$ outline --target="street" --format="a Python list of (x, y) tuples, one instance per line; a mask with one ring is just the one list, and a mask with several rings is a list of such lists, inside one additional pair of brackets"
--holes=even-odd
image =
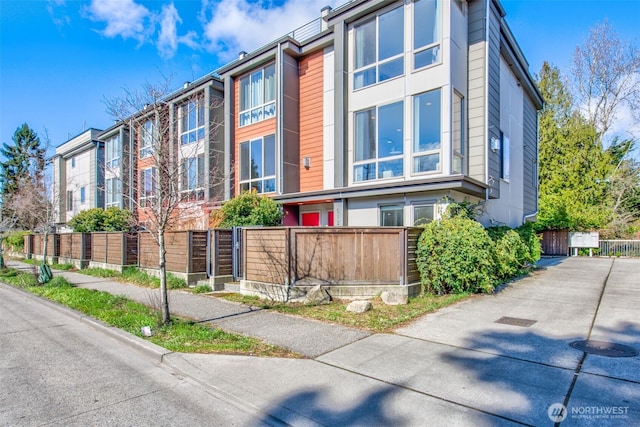
[(0, 283), (0, 426), (50, 425), (79, 426), (100, 425), (139, 426), (156, 425), (256, 425), (257, 416), (249, 413), (243, 408), (188, 379), (170, 371), (158, 362), (73, 316), (66, 315)]

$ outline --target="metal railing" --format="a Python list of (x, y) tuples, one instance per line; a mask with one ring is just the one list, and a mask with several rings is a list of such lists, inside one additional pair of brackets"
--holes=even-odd
[(640, 257), (640, 240), (599, 240), (599, 256), (612, 257)]

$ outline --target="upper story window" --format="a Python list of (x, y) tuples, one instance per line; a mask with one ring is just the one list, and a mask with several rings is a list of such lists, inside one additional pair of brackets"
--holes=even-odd
[(75, 157), (72, 157), (71, 160), (71, 168), (75, 168)]
[(354, 182), (403, 176), (404, 153), (403, 146), (404, 140), (403, 133), (403, 112), (404, 104), (402, 101), (391, 104), (372, 108), (355, 113), (354, 178)]
[(121, 182), (118, 178), (109, 178), (105, 180), (105, 184), (106, 202), (105, 206), (108, 207), (112, 206), (116, 206), (120, 207)]
[(86, 193), (85, 188), (84, 186), (80, 188), (80, 203), (83, 204), (86, 202)]
[(200, 200), (204, 198), (205, 174), (204, 155), (200, 155), (184, 159), (182, 175), (182, 182), (181, 189), (187, 198)]
[(197, 98), (187, 102), (179, 107), (179, 111), (180, 119), (179, 124), (180, 140), (183, 145), (195, 142), (204, 139), (205, 133), (205, 115), (204, 100), (201, 96)]
[(108, 171), (110, 169), (115, 169), (119, 167), (120, 163), (121, 149), (121, 144), (119, 134), (106, 141), (105, 148), (105, 165)]
[(436, 172), (441, 170), (441, 90), (437, 89), (429, 92), (414, 96), (414, 113), (413, 122), (414, 127), (413, 144), (413, 173)]
[(239, 82), (240, 89), (239, 98), (239, 126), (241, 127), (274, 117), (276, 112), (275, 101), (275, 64), (271, 64), (267, 66), (241, 78)]
[(355, 27), (354, 89), (358, 89), (399, 76), (404, 74), (404, 7), (400, 7), (381, 14)]
[(462, 174), (464, 170), (465, 140), (464, 123), (464, 100), (458, 92), (453, 92), (452, 119), (452, 157), (451, 174)]
[(154, 140), (156, 136), (156, 131), (155, 120), (149, 119), (144, 122), (141, 128), (140, 143), (140, 158), (145, 158), (151, 156), (153, 152), (153, 148)]
[(67, 191), (66, 194), (66, 210), (68, 211), (72, 211), (73, 209), (73, 191)]
[(441, 11), (442, 7), (441, 0), (415, 0), (413, 7), (414, 11), (413, 16), (413, 51), (414, 69), (418, 69), (424, 67), (440, 62), (441, 48), (440, 44), (441, 36)]
[(269, 135), (264, 137), (244, 142), (240, 144), (240, 191), (246, 191), (252, 189), (259, 193), (269, 193), (275, 191), (275, 174), (276, 168), (275, 135)]
[(152, 201), (155, 196), (156, 191), (157, 173), (157, 168), (153, 167), (145, 169), (140, 172), (140, 193), (139, 202), (140, 206), (150, 206)]

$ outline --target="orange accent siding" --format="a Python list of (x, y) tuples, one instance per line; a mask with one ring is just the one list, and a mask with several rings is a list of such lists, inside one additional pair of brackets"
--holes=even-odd
[(239, 152), (239, 144), (255, 138), (261, 137), (266, 135), (275, 134), (276, 130), (276, 118), (267, 119), (247, 126), (239, 127), (239, 79), (234, 80), (234, 111), (235, 115), (234, 120), (234, 140), (232, 145), (234, 164), (233, 166), (235, 179), (235, 193), (239, 195), (239, 180), (240, 176), (239, 171), (239, 165), (240, 161)]
[[(323, 103), (324, 61), (324, 55), (322, 49), (304, 58), (299, 62), (300, 94), (300, 192), (319, 190), (323, 189), (323, 115), (324, 107)], [(302, 160), (305, 156), (311, 158), (311, 165), (309, 169), (304, 168)]]

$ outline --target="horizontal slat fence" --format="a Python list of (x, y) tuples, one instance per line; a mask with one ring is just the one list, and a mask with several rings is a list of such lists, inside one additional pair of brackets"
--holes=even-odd
[(229, 276), (233, 274), (233, 246), (233, 241), (232, 237), (233, 233), (231, 229), (211, 229), (211, 245), (210, 252), (212, 269), (211, 274), (213, 276)]
[(59, 235), (60, 237), (60, 257), (77, 260), (87, 260), (91, 259), (91, 233), (64, 233)]
[(289, 227), (285, 228), (249, 228), (244, 230), (245, 280), (278, 284), (307, 285), (323, 284), (328, 285), (403, 285), (420, 282), (415, 259), (415, 252), (421, 229), (381, 227), (371, 228), (331, 227), (314, 228), (308, 227)]
[(121, 266), (130, 266), (138, 264), (138, 250), (137, 245), (138, 239), (138, 235), (134, 233), (103, 232), (92, 233), (92, 241), (91, 260), (97, 262), (111, 264)]
[[(166, 263), (166, 267), (168, 271), (186, 273), (206, 273), (207, 235), (207, 231), (177, 231), (165, 233)], [(148, 268), (155, 269), (159, 268), (159, 246), (153, 235), (149, 233), (141, 233), (139, 240), (139, 266), (143, 268)]]

